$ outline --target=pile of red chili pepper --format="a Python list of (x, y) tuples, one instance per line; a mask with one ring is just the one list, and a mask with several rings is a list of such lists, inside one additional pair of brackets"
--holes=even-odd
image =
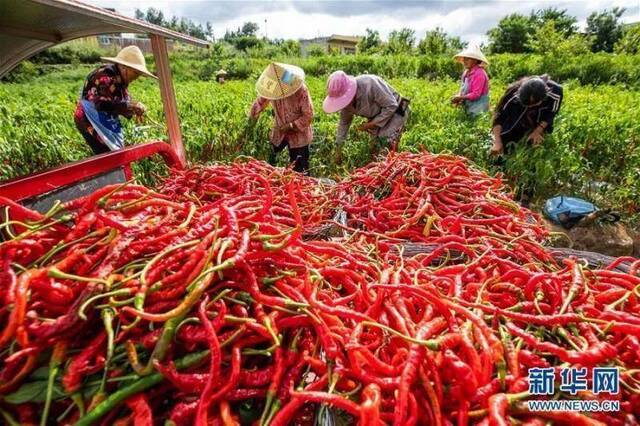
[(278, 223), (285, 226), (294, 227), (295, 223), (288, 198), (286, 183), (291, 183), (305, 229), (322, 225), (333, 218), (339, 205), (338, 201), (332, 197), (329, 190), (332, 186), (332, 182), (308, 177), (289, 169), (274, 168), (267, 163), (246, 157), (241, 157), (231, 164), (216, 164), (205, 166), (195, 166), (186, 170), (173, 170), (160, 186), (159, 191), (177, 201), (194, 201), (200, 205), (210, 203), (229, 196), (245, 197), (250, 200), (264, 197), (271, 206), (271, 214)]
[[(606, 269), (588, 269), (576, 258), (557, 264), (540, 244), (546, 234), (536, 217), (506, 197), (500, 181), (474, 169), (460, 157), (425, 154), (395, 154), (359, 170), (333, 188), (256, 161), (204, 167), (173, 173), (157, 191), (133, 184), (106, 187), (84, 198), (54, 206), (45, 216), (0, 199), (7, 220), (0, 226), (10, 239), (0, 244), (0, 414), (6, 424), (232, 425), (339, 424), (381, 425), (528, 424), (631, 425), (640, 420), (640, 260), (622, 257)], [(606, 413), (529, 412), (525, 402), (543, 398), (529, 393), (528, 368), (557, 369), (555, 391), (545, 398), (620, 401), (620, 411)], [(595, 367), (616, 367), (620, 373), (620, 390), (614, 394), (580, 389), (575, 395), (559, 390), (561, 370), (568, 367), (585, 368), (590, 374)], [(302, 239), (305, 228), (329, 221), (339, 206), (348, 214), (345, 237), (328, 241)], [(429, 243), (431, 251), (405, 257), (403, 242)], [(622, 261), (630, 264), (629, 274), (612, 271)]]

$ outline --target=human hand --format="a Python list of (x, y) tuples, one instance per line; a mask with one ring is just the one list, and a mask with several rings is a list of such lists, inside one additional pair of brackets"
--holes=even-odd
[(142, 103), (137, 101), (133, 101), (130, 105), (130, 108), (135, 116), (141, 116), (145, 114), (146, 110), (146, 106)]
[(366, 132), (370, 132), (371, 130), (375, 125), (372, 125), (371, 122), (367, 122), (357, 126), (356, 129), (357, 131)]
[(543, 142), (544, 138), (543, 130), (539, 127), (530, 134), (528, 139), (532, 142), (533, 146), (538, 146)]
[(453, 104), (457, 106), (461, 104), (464, 100), (463, 96), (457, 95), (453, 97), (451, 101), (452, 103)]
[(500, 138), (494, 138), (494, 141), (492, 146), (490, 150), (490, 155), (502, 155), (504, 152), (504, 147), (502, 142)]

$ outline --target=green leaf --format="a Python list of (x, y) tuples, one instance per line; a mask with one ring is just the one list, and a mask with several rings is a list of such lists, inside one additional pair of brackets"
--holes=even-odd
[[(47, 384), (47, 380), (40, 380), (32, 382), (24, 383), (19, 389), (3, 398), (4, 401), (10, 404), (20, 404), (28, 402), (44, 402), (46, 397)], [(60, 399), (66, 397), (66, 395), (58, 383), (53, 385), (53, 399)]]
[(39, 402), (44, 401), (47, 388), (47, 381), (37, 381), (23, 384), (19, 389), (3, 398), (4, 401), (11, 404), (20, 404), (28, 402)]

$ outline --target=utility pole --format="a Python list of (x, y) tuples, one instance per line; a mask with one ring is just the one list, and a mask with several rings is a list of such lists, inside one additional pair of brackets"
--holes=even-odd
[(267, 26), (267, 20), (265, 17), (264, 22), (264, 36), (265, 40), (268, 39)]

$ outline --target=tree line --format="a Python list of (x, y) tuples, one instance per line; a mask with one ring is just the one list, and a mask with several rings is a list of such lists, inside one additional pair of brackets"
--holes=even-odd
[[(532, 11), (528, 15), (516, 13), (505, 16), (487, 32), (488, 42), (484, 47), (489, 53), (544, 53), (550, 50), (557, 50), (569, 53), (598, 52), (612, 52), (636, 54), (640, 49), (640, 24), (626, 26), (621, 19), (626, 10), (618, 7), (593, 12), (587, 19), (585, 31), (579, 31), (576, 17), (569, 14), (567, 10), (551, 7)], [(157, 8), (150, 8), (145, 11), (137, 9), (134, 17), (197, 37), (209, 40), (255, 56), (263, 55), (269, 57), (281, 54), (294, 56), (300, 53), (300, 42), (293, 40), (269, 39), (258, 36), (259, 24), (248, 21), (235, 30), (228, 30), (218, 40), (214, 40), (213, 27), (210, 22), (199, 24), (187, 18), (167, 17)], [(449, 35), (441, 27), (427, 31), (419, 41), (415, 30), (408, 27), (391, 31), (385, 43), (377, 30), (368, 28), (358, 46), (358, 52), (365, 54), (401, 54), (408, 53), (431, 54), (448, 54), (466, 47), (467, 43), (456, 36)], [(306, 53), (312, 56), (320, 56), (327, 53), (324, 49), (312, 46)], [(219, 45), (216, 50), (225, 50), (225, 46)]]

